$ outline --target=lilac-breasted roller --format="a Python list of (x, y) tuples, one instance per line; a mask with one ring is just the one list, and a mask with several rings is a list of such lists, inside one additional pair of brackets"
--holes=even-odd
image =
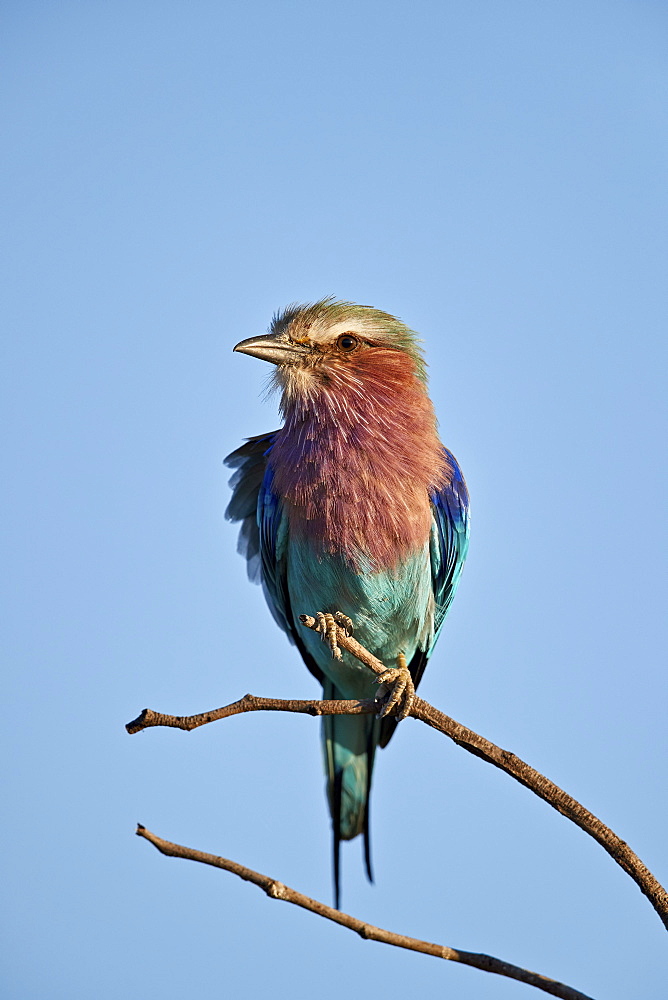
[[(247, 559), (250, 578), (261, 582), (271, 613), (323, 687), (323, 698), (368, 699), (378, 694), (377, 677), (349, 653), (328, 647), (317, 633), (300, 625), (299, 614), (321, 612), (353, 620), (357, 640), (389, 667), (407, 668), (417, 687), (436, 642), (459, 581), (468, 545), (468, 493), (456, 459), (439, 441), (435, 416), (427, 391), (425, 365), (416, 334), (396, 318), (372, 308), (326, 298), (312, 305), (290, 306), (273, 319), (268, 335), (244, 340), (233, 349), (275, 364), (274, 382), (281, 394), (282, 429), (250, 439), (225, 460), (235, 471), (227, 517), (241, 523), (239, 550)], [(364, 832), (367, 873), (371, 879), (369, 840), (369, 797), (375, 749), (386, 746), (397, 724), (395, 717), (333, 716), (323, 718), (323, 738), (328, 798), (333, 823), (336, 906), (339, 899), (339, 844)]]

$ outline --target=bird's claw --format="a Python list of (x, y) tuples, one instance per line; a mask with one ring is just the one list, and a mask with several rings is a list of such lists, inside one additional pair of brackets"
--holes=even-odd
[(342, 628), (347, 636), (352, 635), (354, 626), (352, 620), (341, 612), (329, 613), (317, 612), (315, 616), (317, 625), (316, 630), (321, 636), (321, 640), (327, 642), (330, 648), (333, 658), (341, 660), (342, 656), (338, 641), (337, 628)]
[(397, 657), (397, 667), (387, 669), (377, 677), (378, 684), (382, 686), (379, 694), (384, 700), (379, 715), (380, 719), (396, 712), (395, 716), (398, 721), (404, 719), (409, 715), (415, 699), (415, 687), (403, 653)]

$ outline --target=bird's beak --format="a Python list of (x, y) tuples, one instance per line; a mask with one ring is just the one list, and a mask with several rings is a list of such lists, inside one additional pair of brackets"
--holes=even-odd
[(268, 335), (246, 339), (235, 345), (233, 351), (243, 353), (278, 365), (298, 363), (307, 353), (308, 349), (301, 345), (280, 339), (273, 335)]

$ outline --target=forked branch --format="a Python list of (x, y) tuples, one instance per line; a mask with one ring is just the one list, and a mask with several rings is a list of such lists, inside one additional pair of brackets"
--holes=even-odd
[(228, 859), (196, 850), (164, 840), (149, 831), (140, 824), (135, 832), (154, 845), (161, 853), (210, 865), (230, 872), (262, 888), (270, 898), (287, 901), (335, 922), (359, 934), (363, 939), (372, 940), (429, 955), (507, 977), (535, 987), (562, 1000), (593, 1000), (586, 995), (562, 983), (488, 955), (463, 951), (413, 938), (377, 927), (311, 898), (268, 876), (259, 873)]

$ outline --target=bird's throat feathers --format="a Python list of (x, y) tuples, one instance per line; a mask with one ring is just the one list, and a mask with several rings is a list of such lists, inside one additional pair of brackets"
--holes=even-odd
[(418, 375), (414, 361), (405, 351), (377, 348), (354, 359), (333, 363), (313, 373), (287, 369), (281, 378), (281, 409), (286, 422), (278, 435), (269, 459), (274, 475), (274, 488), (287, 505), (291, 534), (308, 539), (325, 553), (339, 554), (359, 569), (373, 570), (394, 569), (428, 542), (431, 523), (429, 492), (445, 485), (452, 473), (437, 434), (435, 415), (422, 378)]

